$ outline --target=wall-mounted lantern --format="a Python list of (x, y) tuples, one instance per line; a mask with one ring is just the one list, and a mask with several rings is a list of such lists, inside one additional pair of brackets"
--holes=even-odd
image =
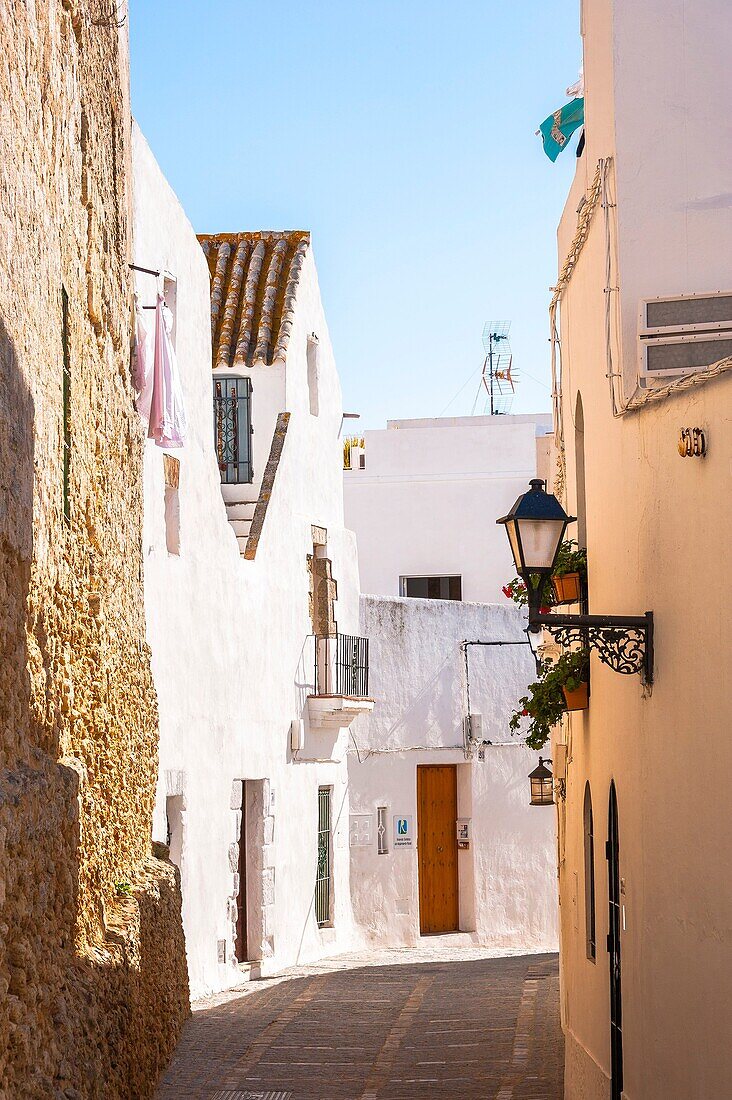
[(545, 765), (552, 762), (549, 758), (539, 757), (539, 766), (529, 774), (531, 793), (530, 806), (545, 806), (554, 804), (553, 789), (553, 774)]
[(567, 525), (577, 518), (568, 516), (555, 496), (546, 492), (542, 479), (532, 479), (528, 491), (519, 497), (508, 514), (496, 522), (505, 526), (517, 571), (527, 588), (529, 619), (528, 632), (537, 635), (543, 626), (553, 635), (557, 643), (565, 646), (576, 643), (596, 650), (601, 661), (617, 672), (624, 674), (642, 673), (646, 684), (653, 681), (653, 613), (648, 611), (642, 616), (569, 615), (541, 612), (541, 597), (545, 582), (552, 574)]

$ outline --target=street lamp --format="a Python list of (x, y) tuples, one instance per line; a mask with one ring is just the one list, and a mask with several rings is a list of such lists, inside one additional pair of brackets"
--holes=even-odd
[(530, 639), (544, 627), (552, 633), (556, 642), (565, 646), (578, 643), (585, 648), (595, 648), (601, 660), (615, 671), (624, 674), (642, 672), (646, 684), (653, 680), (653, 613), (648, 611), (642, 616), (622, 616), (541, 614), (542, 597), (545, 586), (552, 574), (567, 525), (576, 519), (567, 514), (555, 496), (546, 492), (542, 479), (531, 479), (529, 491), (518, 498), (509, 513), (495, 522), (505, 526), (516, 568), (526, 587), (529, 616), (528, 630)]
[(544, 764), (552, 763), (551, 759), (540, 757), (538, 766), (529, 775), (531, 790), (530, 806), (545, 806), (554, 804), (553, 789), (553, 774)]
[[(508, 514), (496, 522), (505, 526), (517, 571), (526, 584), (528, 575), (533, 575), (545, 580), (551, 575), (567, 525), (577, 518), (568, 516), (554, 495), (546, 493), (543, 480), (537, 478), (530, 481), (530, 490), (519, 497)], [(538, 583), (535, 591), (540, 597), (543, 584)]]

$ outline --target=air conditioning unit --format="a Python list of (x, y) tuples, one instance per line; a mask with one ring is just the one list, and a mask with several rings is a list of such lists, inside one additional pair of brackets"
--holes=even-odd
[(639, 371), (642, 380), (674, 378), (702, 370), (732, 354), (732, 292), (715, 292), (707, 294), (653, 298), (641, 301), (639, 320)]

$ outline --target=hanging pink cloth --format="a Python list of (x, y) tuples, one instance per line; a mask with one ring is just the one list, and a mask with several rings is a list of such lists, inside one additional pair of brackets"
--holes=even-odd
[(183, 447), (187, 432), (187, 426), (182, 391), (175, 353), (171, 339), (173, 316), (165, 303), (162, 295), (158, 293), (156, 311), (155, 348), (152, 375), (152, 389), (149, 418), (148, 438), (154, 439), (157, 445), (164, 448)]
[(135, 352), (132, 375), (133, 386), (139, 394), (135, 403), (137, 412), (145, 422), (149, 420), (152, 391), (154, 347), (151, 333), (148, 333), (144, 325), (142, 308), (136, 298), (135, 307), (136, 330), (135, 335)]

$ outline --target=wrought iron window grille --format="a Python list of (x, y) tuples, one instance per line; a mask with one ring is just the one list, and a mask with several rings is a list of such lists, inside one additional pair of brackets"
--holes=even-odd
[(377, 850), (378, 854), (388, 854), (389, 850), (388, 843), (388, 827), (387, 822), (388, 808), (380, 805), (377, 809)]
[(214, 431), (217, 460), (222, 483), (227, 484), (251, 483), (253, 479), (253, 470), (251, 448), (251, 438), (253, 431), (251, 420), (251, 398), (252, 388), (251, 379), (242, 377), (228, 378), (215, 377), (214, 382)]
[(316, 883), (315, 890), (315, 914), (318, 927), (322, 927), (331, 924), (331, 787), (320, 787), (318, 791), (318, 841)]

